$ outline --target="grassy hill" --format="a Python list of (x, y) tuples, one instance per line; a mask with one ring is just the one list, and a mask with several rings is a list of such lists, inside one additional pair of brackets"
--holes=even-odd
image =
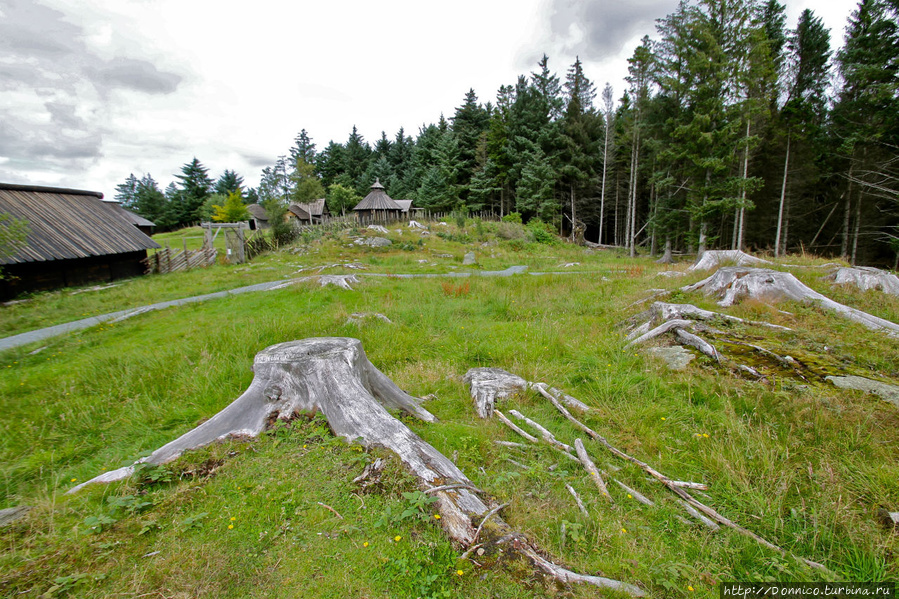
[[(767, 384), (742, 380), (700, 356), (684, 372), (673, 372), (640, 350), (626, 349), (620, 322), (644, 308), (650, 288), (674, 289), (703, 278), (702, 272), (675, 279), (655, 276), (666, 268), (646, 258), (538, 242), (520, 225), (468, 222), (465, 227), (433, 225), (428, 236), (394, 227), (389, 248), (360, 247), (352, 242), (362, 231), (307, 236), (294, 246), (244, 264), (136, 279), (108, 289), (76, 294), (64, 289), (0, 309), (0, 336), (149, 303), (322, 272), (328, 274), (482, 272), (526, 264), (529, 273), (511, 277), (429, 278), (363, 277), (351, 292), (310, 282), (144, 314), (0, 354), (0, 508), (34, 505), (27, 517), (0, 529), (0, 596), (165, 597), (480, 597), (597, 596), (591, 587), (554, 591), (529, 572), (483, 567), (445, 539), (431, 506), (417, 493), (416, 481), (392, 459), (381, 484), (363, 491), (351, 482), (375, 456), (334, 438), (321, 418), (296, 420), (253, 440), (233, 440), (188, 453), (175, 463), (146, 469), (127, 482), (92, 486), (71, 497), (63, 493), (77, 483), (132, 462), (219, 412), (249, 386), (254, 354), (274, 343), (317, 336), (359, 337), (372, 363), (413, 396), (434, 396), (424, 405), (441, 420), (433, 425), (402, 418), (420, 436), (455, 461), (472, 482), (508, 507), (502, 516), (571, 570), (629, 581), (660, 597), (717, 596), (720, 581), (898, 580), (899, 536), (877, 523), (877, 509), (899, 510), (899, 410), (875, 397), (780, 377)], [(707, 505), (794, 554), (826, 564), (832, 575), (813, 570), (728, 529), (713, 532), (689, 516), (670, 493), (639, 470), (584, 439), (597, 464), (656, 503), (647, 507), (613, 484), (614, 508), (599, 497), (583, 469), (543, 445), (520, 450), (494, 444), (495, 440), (522, 441), (495, 419), (483, 422), (475, 415), (462, 374), (476, 366), (492, 366), (560, 388), (594, 408), (584, 420), (610, 442), (675, 479), (708, 483)], [(766, 342), (796, 355), (821, 355), (838, 370), (899, 380), (897, 342), (808, 305), (749, 302), (726, 312), (791, 327), (793, 332), (766, 333)], [(899, 299), (828, 286), (813, 268), (795, 272), (806, 284), (845, 303), (899, 323)], [(506, 400), (569, 444), (582, 435), (536, 392)], [(673, 299), (721, 311), (710, 299), (674, 291)], [(355, 312), (381, 313), (392, 321), (347, 322)], [(584, 498), (590, 517), (580, 514), (566, 483)], [(462, 256), (474, 250), (479, 264), (463, 267)]]

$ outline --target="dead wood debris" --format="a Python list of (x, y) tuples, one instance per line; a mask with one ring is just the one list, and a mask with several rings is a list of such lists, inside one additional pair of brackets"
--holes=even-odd
[[(761, 545), (785, 556), (794, 555), (787, 551), (734, 522), (692, 496), (684, 488), (707, 489), (705, 484), (680, 481), (671, 479), (644, 462), (622, 451), (608, 442), (604, 437), (573, 416), (567, 408), (551, 393), (543, 394), (562, 415), (576, 427), (614, 455), (639, 467), (651, 477), (665, 486), (679, 499), (692, 516), (695, 512), (706, 525), (722, 525), (732, 529), (754, 540)], [(546, 435), (542, 434), (544, 441), (566, 455), (570, 455), (563, 449), (566, 445), (558, 440), (545, 427), (521, 416), (530, 425), (546, 431)], [(614, 481), (640, 502), (652, 505), (651, 501), (619, 481)], [(822, 564), (797, 556), (793, 556), (807, 565), (814, 568), (829, 571)], [(524, 432), (534, 444), (538, 442), (537, 438)]]

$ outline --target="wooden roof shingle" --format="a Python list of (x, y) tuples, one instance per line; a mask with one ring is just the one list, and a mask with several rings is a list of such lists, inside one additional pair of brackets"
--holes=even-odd
[(326, 201), (323, 197), (308, 203), (299, 203), (293, 204), (300, 207), (313, 217), (318, 218), (322, 217), (324, 212), (327, 210)]
[(0, 183), (0, 212), (28, 222), (27, 245), (13, 256), (0, 260), (0, 264), (10, 264), (82, 258), (132, 252), (161, 247), (142, 232), (117, 211), (115, 207), (102, 201), (103, 193), (80, 190)]
[(291, 204), (288, 209), (289, 212), (299, 219), (304, 220), (311, 220), (309, 212), (300, 204)]
[(264, 207), (257, 203), (258, 204), (250, 204), (246, 206), (247, 209), (251, 216), (258, 221), (264, 222), (268, 222), (269, 218), (267, 212)]
[(388, 196), (383, 186), (376, 178), (376, 182), (371, 187), (371, 192), (352, 210), (381, 210), (402, 211), (402, 208), (392, 199)]

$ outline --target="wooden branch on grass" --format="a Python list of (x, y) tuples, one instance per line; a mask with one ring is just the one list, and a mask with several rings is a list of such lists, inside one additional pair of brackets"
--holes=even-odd
[(615, 503), (607, 488), (597, 468), (587, 453), (582, 441), (579, 438), (575, 440), (574, 444), (578, 457), (597, 487), (601, 495), (610, 502)]
[(566, 488), (574, 498), (580, 511), (581, 511), (584, 516), (589, 518), (589, 514), (584, 504), (580, 497), (575, 490), (570, 484), (566, 483)]
[[(793, 555), (785, 550), (732, 521), (694, 498), (670, 478), (662, 474), (644, 462), (625, 453), (612, 445), (603, 437), (572, 416), (568, 410), (556, 399), (551, 395), (547, 397), (562, 415), (580, 429), (615, 455), (636, 465), (667, 487), (687, 504), (691, 506), (711, 519), (740, 533), (751, 538), (760, 544), (783, 555)], [(816, 562), (797, 556), (798, 559), (809, 566), (827, 571), (826, 567)]]

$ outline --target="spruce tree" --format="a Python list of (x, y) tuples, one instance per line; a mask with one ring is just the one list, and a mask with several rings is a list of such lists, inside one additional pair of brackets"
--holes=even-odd
[(213, 184), (208, 175), (208, 170), (195, 156), (192, 161), (182, 166), (181, 174), (175, 176), (180, 181), (180, 199), (181, 203), (177, 215), (177, 221), (179, 225), (187, 225), (198, 218), (198, 211), (212, 191)]

